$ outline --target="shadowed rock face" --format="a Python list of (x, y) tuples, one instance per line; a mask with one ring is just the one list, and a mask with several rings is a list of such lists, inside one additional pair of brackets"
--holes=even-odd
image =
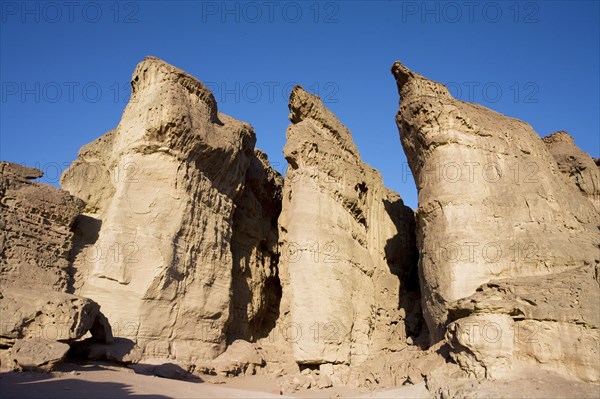
[[(370, 356), (386, 350), (398, 350), (405, 347), (406, 336), (419, 334), (419, 322), (414, 309), (402, 301), (407, 285), (408, 276), (415, 262), (412, 210), (404, 205), (399, 195), (384, 187), (380, 174), (362, 161), (348, 129), (325, 107), (320, 99), (298, 86), (292, 90), (289, 103), (291, 125), (287, 128), (284, 154), (289, 164), (284, 184), (282, 211), (280, 218), (280, 270), (283, 293), (280, 326), (291, 338), (294, 359), (298, 364), (313, 365), (334, 364), (334, 375), (343, 365), (360, 364)], [(418, 291), (413, 302), (418, 304)]]
[[(82, 148), (78, 158), (62, 177), (61, 184), (65, 189), (86, 202), (86, 216), (80, 219), (77, 240), (78, 252), (73, 260), (77, 273), (77, 291), (98, 301), (113, 323), (116, 335), (135, 339), (143, 350), (145, 357), (170, 357), (187, 363), (215, 357), (224, 350), (230, 314), (234, 260), (238, 270), (240, 261), (231, 253), (234, 245), (234, 214), (238, 200), (244, 196), (244, 185), (258, 173), (269, 168), (265, 156), (258, 167), (254, 150), (255, 136), (251, 126), (219, 113), (213, 95), (201, 82), (182, 71), (156, 58), (148, 57), (137, 66), (132, 77), (132, 95), (117, 128)], [(275, 253), (276, 229), (262, 228), (249, 244), (243, 242), (245, 263), (256, 272), (250, 279), (257, 287), (250, 297), (242, 298), (255, 306), (247, 310), (249, 320), (262, 315), (266, 311), (255, 304), (264, 293), (264, 278), (277, 275), (269, 258)], [(260, 222), (265, 213), (269, 219), (278, 217), (268, 213), (278, 210), (252, 209), (258, 214), (252, 216)], [(255, 249), (264, 240), (270, 241), (264, 250)], [(236, 301), (235, 311), (247, 306)], [(270, 187), (277, 191), (277, 182)]]
[(284, 179), (269, 164), (266, 154), (257, 149), (246, 174), (244, 191), (236, 201), (236, 207), (233, 217), (233, 233), (231, 245), (233, 260), (232, 290), (230, 324), (228, 328), (228, 341), (232, 342), (237, 339), (243, 339), (251, 341), (267, 336), (269, 332), (274, 326), (279, 313), (279, 305), (281, 297), (281, 289), (278, 272), (278, 237), (277, 220), (281, 211), (281, 193)]
[(591, 156), (578, 148), (573, 139), (567, 132), (559, 131), (543, 138), (543, 140), (548, 150), (555, 159), (562, 174), (575, 184), (581, 193), (589, 199), (594, 205), (596, 209), (600, 212), (600, 168)]
[(598, 266), (600, 262), (600, 215), (589, 198), (596, 192), (594, 166), (565, 133), (554, 134), (542, 141), (529, 125), (477, 105), (453, 99), (444, 86), (418, 75), (397, 62), (392, 68), (400, 94), (400, 107), (397, 118), (401, 139), (419, 191), (419, 208), (417, 214), (417, 233), (424, 312), (434, 342), (442, 338), (447, 324), (446, 338), (450, 345), (450, 357), (464, 370), (475, 377), (492, 379), (507, 376), (517, 364), (531, 364), (587, 381), (598, 381)]

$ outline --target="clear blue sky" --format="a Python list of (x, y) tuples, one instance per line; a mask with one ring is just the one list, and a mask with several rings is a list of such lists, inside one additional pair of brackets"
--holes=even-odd
[(452, 93), (462, 99), (478, 102), (497, 111), (529, 122), (541, 136), (563, 129), (574, 135), (577, 144), (595, 157), (600, 157), (599, 94), (599, 26), (600, 14), (598, 1), (468, 2), (374, 1), (319, 2), (309, 0), (293, 2), (151, 1), (41, 2), (1, 1), (1, 86), (0, 159), (43, 168), (47, 174), (43, 181), (56, 184), (58, 172), (75, 159), (79, 148), (117, 125), (125, 105), (129, 87), (128, 82), (135, 65), (147, 55), (157, 56), (189, 72), (214, 89), (220, 111), (253, 124), (258, 138), (257, 146), (266, 151), (277, 169), (284, 172), (286, 164), (282, 154), (288, 122), (287, 94), (295, 82), (320, 95), (341, 121), (349, 127), (364, 160), (382, 172), (386, 185), (400, 193), (411, 208), (417, 206), (416, 191), (408, 171), (394, 119), (398, 103), (396, 85), (388, 69), (396, 59), (427, 77), (448, 84)]

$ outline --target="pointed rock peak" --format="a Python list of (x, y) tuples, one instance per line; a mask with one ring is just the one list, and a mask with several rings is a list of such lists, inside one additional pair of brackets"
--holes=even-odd
[[(410, 91), (416, 91), (420, 93), (427, 93), (442, 97), (451, 98), (452, 97), (447, 89), (443, 84), (430, 80), (423, 76), (410, 70), (399, 61), (395, 61), (391, 68), (391, 72), (396, 80), (399, 94), (402, 95), (405, 90), (410, 90), (404, 87), (410, 86), (414, 86)], [(417, 85), (408, 85), (412, 82), (417, 82)]]
[(173, 84), (182, 86), (191, 94), (195, 95), (209, 108), (212, 120), (216, 122), (217, 118), (218, 110), (216, 101), (212, 93), (201, 81), (182, 70), (154, 56), (148, 56), (137, 65), (133, 73), (131, 82), (132, 90), (132, 97), (139, 95), (140, 92), (147, 88), (167, 84)]
[(192, 80), (197, 84), (203, 85), (199, 80), (180, 69), (170, 64), (163, 60), (153, 56), (147, 56), (136, 66), (133, 77), (146, 78), (152, 77), (152, 75), (144, 74), (144, 72), (152, 72), (167, 76), (170, 75), (181, 76), (186, 77)]
[(289, 118), (291, 122), (295, 124), (300, 122), (311, 115), (313, 109), (317, 104), (317, 107), (325, 107), (319, 97), (315, 95), (312, 95), (299, 85), (295, 85), (290, 94), (289, 105), (290, 113)]
[(571, 136), (565, 131), (558, 131), (556, 132), (551, 134), (543, 138), (544, 143), (563, 142), (567, 142), (574, 143), (574, 138)]
[(0, 164), (0, 174), (10, 174), (19, 176), (25, 179), (32, 180), (42, 177), (44, 173), (40, 170), (35, 168), (32, 168), (13, 163), (2, 161)]
[(399, 61), (395, 61), (391, 69), (391, 71), (395, 78), (397, 82), (399, 91), (408, 81), (412, 77), (416, 75), (406, 67)]
[(296, 85), (291, 92), (288, 106), (290, 110), (289, 119), (293, 124), (297, 124), (305, 120), (309, 119), (315, 122), (331, 134), (341, 147), (356, 157), (360, 158), (358, 150), (353, 141), (351, 133), (323, 103), (320, 97), (309, 93), (299, 85)]

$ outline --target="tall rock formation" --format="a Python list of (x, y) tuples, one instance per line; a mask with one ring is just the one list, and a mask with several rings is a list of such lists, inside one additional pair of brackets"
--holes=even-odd
[[(452, 356), (463, 368), (479, 378), (495, 378), (505, 375), (517, 360), (538, 362), (548, 368), (588, 381), (598, 381), (598, 319), (597, 315), (598, 285), (597, 277), (600, 260), (600, 215), (585, 195), (595, 191), (592, 175), (574, 177), (580, 189), (561, 174), (561, 170), (578, 168), (557, 163), (540, 138), (528, 124), (502, 115), (476, 104), (455, 100), (443, 85), (426, 79), (396, 62), (392, 68), (400, 95), (400, 108), (396, 118), (402, 143), (415, 179), (419, 195), (417, 230), (424, 312), (434, 342), (442, 338), (449, 322), (447, 337), (453, 350)], [(553, 155), (574, 151), (572, 143), (567, 143), (568, 150), (552, 148)], [(545, 140), (551, 149), (557, 137)], [(527, 326), (533, 330), (518, 332)]]
[(289, 103), (291, 125), (287, 128), (284, 154), (289, 164), (284, 184), (282, 211), (280, 218), (280, 271), (283, 293), (280, 325), (292, 347), (295, 361), (307, 367), (320, 367), (323, 374), (344, 373), (349, 365), (355, 365), (382, 351), (404, 349), (406, 336), (418, 334), (419, 324), (413, 308), (405, 300), (412, 295), (417, 297), (411, 304), (418, 303), (418, 287), (411, 294), (407, 292), (409, 275), (415, 262), (413, 211), (404, 205), (399, 195), (384, 187), (380, 173), (363, 162), (348, 130), (323, 104), (320, 98), (297, 86), (292, 91)]
[[(149, 56), (137, 66), (132, 77), (132, 95), (117, 128), (82, 148), (78, 158), (62, 177), (61, 186), (86, 202), (86, 216), (79, 220), (78, 252), (74, 259), (78, 282), (77, 291), (98, 301), (113, 323), (115, 335), (135, 339), (147, 358), (173, 358), (185, 363), (214, 358), (225, 350), (231, 303), (234, 262), (242, 262), (232, 252), (236, 219), (244, 223), (243, 216), (234, 217), (237, 200), (243, 196), (247, 179), (259, 179), (260, 173), (273, 174), (263, 156), (258, 165), (254, 151), (255, 135), (251, 126), (220, 113), (213, 95), (199, 80), (158, 59)], [(245, 262), (265, 275), (276, 277), (270, 259), (276, 252), (272, 245), (262, 249), (262, 234), (275, 235), (265, 226), (245, 248)], [(265, 312), (256, 304), (248, 313), (250, 319)], [(265, 284), (254, 282), (258, 287), (256, 295), (264, 295)], [(255, 219), (260, 219), (265, 211), (257, 207)], [(234, 309), (246, 306), (239, 300)], [(256, 298), (252, 296), (246, 299), (255, 304)]]

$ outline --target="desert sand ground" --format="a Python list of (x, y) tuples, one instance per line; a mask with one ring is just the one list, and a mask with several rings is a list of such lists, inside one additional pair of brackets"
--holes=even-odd
[(65, 364), (60, 366), (58, 371), (47, 373), (38, 372), (4, 373), (0, 374), (0, 398), (24, 398), (105, 399), (129, 397), (144, 399), (191, 398), (287, 398), (295, 397), (318, 398), (431, 398), (424, 384), (397, 389), (374, 392), (342, 387), (319, 390), (300, 390), (290, 396), (282, 395), (275, 381), (264, 375), (226, 379), (197, 379), (193, 381), (183, 381), (138, 374), (134, 370), (101, 363), (95, 363), (87, 365)]
[[(34, 372), (13, 372), (0, 374), (0, 398), (28, 398), (50, 399), (54, 398), (75, 399), (109, 399), (130, 397), (143, 399), (192, 398), (324, 398), (331, 399), (354, 398), (427, 399), (432, 398), (424, 383), (374, 391), (349, 387), (337, 387), (318, 390), (300, 390), (290, 394), (282, 395), (274, 379), (264, 375), (231, 378), (205, 377), (183, 381), (138, 374), (132, 369), (101, 362), (95, 362), (88, 364), (77, 364), (69, 363), (61, 365), (58, 370), (50, 373)], [(482, 381), (470, 380), (461, 382), (461, 389), (452, 391), (458, 397), (491, 398), (600, 398), (600, 385), (590, 384), (565, 379), (556, 373), (533, 369), (522, 369), (510, 381)]]

